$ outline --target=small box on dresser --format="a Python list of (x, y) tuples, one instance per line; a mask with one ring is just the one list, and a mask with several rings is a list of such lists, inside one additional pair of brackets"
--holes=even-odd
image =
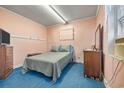
[(13, 68), (13, 47), (11, 46), (0, 45), (0, 79), (6, 79), (11, 72), (12, 72)]

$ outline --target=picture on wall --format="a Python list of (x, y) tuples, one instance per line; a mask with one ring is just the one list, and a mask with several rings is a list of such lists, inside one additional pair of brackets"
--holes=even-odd
[(65, 29), (60, 31), (60, 40), (74, 40), (74, 29), (72, 28), (68, 28), (70, 29)]

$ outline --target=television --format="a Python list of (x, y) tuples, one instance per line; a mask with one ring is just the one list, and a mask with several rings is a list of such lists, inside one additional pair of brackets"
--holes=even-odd
[(0, 29), (0, 44), (10, 44), (10, 34), (2, 29)]

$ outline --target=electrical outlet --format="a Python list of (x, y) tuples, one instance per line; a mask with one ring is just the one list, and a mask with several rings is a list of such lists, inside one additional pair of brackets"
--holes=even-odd
[(77, 58), (80, 59), (80, 57)]

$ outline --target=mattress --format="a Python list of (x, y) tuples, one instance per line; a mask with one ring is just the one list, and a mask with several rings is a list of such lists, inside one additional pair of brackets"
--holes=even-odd
[(62, 71), (65, 66), (70, 62), (72, 62), (72, 54), (69, 52), (49, 52), (39, 55), (37, 55), (29, 57), (27, 57), (26, 56), (25, 61), (23, 65), (23, 73), (25, 73), (29, 70), (34, 70), (42, 73), (47, 76), (53, 77), (53, 81), (54, 81), (58, 80), (56, 79), (59, 78)]

